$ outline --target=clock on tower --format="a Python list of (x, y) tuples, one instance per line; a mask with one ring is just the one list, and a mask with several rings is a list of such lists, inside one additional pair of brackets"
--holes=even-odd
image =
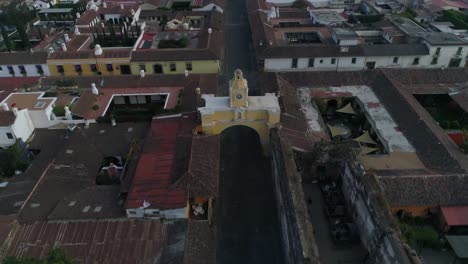
[(231, 107), (247, 107), (248, 105), (248, 88), (247, 81), (243, 76), (243, 72), (239, 69), (237, 69), (234, 74), (234, 78), (230, 81), (230, 103)]

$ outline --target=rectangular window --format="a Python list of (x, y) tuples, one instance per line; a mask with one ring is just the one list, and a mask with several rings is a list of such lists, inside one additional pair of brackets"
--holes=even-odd
[(438, 63), (438, 58), (433, 58), (431, 62), (432, 66), (433, 65)]
[(13, 139), (13, 137), (12, 133), (6, 133), (7, 138), (9, 139)]
[(298, 61), (297, 58), (293, 58), (295, 59), (292, 59), (292, 66), (290, 67), (294, 68), (297, 68)]
[(74, 65), (75, 71), (79, 73), (83, 72), (82, 71), (82, 69), (81, 65)]
[(186, 63), (186, 70), (191, 71), (192, 71), (192, 63)]
[(64, 73), (64, 69), (63, 65), (58, 65), (56, 66), (57, 68), (57, 72), (62, 73)]
[(26, 71), (24, 66), (23, 65), (19, 65), (18, 67), (20, 71), (21, 74), (26, 74)]
[(43, 65), (35, 65), (37, 72), (37, 73), (42, 75), (44, 72), (42, 66)]
[(356, 60), (358, 60), (356, 58), (352, 58), (352, 64), (356, 64)]
[(462, 53), (462, 49), (464, 48), (460, 47), (459, 47), (456, 54), (459, 55)]
[(440, 46), (439, 48), (436, 49), (435, 55), (439, 55), (441, 50)]
[(176, 64), (175, 63), (171, 63), (170, 66), (170, 71), (174, 72), (175, 70), (176, 72)]
[(7, 66), (9, 73), (9, 74), (14, 75), (15, 73), (13, 67), (14, 66)]
[(393, 63), (398, 63), (399, 57), (394, 57), (393, 59)]
[(41, 108), (47, 103), (40, 101), (39, 102), (35, 102), (37, 103), (34, 105), (34, 108)]
[(314, 61), (316, 61), (312, 58), (310, 58), (308, 62), (308, 67), (314, 67)]
[(92, 72), (97, 72), (97, 65), (95, 64), (90, 64), (90, 68)]
[(413, 65), (418, 65), (419, 63), (419, 59), (421, 58), (414, 58), (413, 63)]
[(331, 64), (335, 64), (336, 62), (336, 58), (332, 58), (331, 60)]
[(106, 67), (107, 71), (111, 72), (112, 70), (113, 72), (113, 65), (111, 64), (106, 64)]

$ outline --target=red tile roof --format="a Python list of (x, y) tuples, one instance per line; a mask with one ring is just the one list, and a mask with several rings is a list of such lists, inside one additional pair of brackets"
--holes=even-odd
[(17, 89), (21, 88), (25, 85), (29, 85), (34, 83), (38, 81), (40, 77), (3, 77), (5, 78), (1, 78), (0, 85), (0, 101), (2, 101), (11, 93), (17, 91)]
[(441, 211), (444, 217), (446, 222), (449, 226), (453, 226), (468, 225), (468, 206), (464, 205), (466, 206), (457, 206), (441, 207)]
[(465, 140), (465, 136), (463, 132), (461, 131), (448, 131), (447, 133), (449, 137), (456, 145), (460, 147), (464, 142)]
[(163, 244), (163, 224), (156, 221), (128, 220), (109, 220), (105, 221), (65, 222), (47, 222), (41, 221), (25, 225), (19, 225), (17, 230), (6, 253), (10, 256), (43, 258), (54, 245), (55, 246), (62, 248), (69, 257), (76, 263), (124, 264), (141, 264), (151, 262), (159, 257)]
[(176, 144), (178, 137), (191, 132), (190, 125), (194, 122), (190, 118), (178, 117), (172, 117), (168, 118), (154, 119), (151, 125), (151, 129), (144, 143), (144, 148), (140, 157), (129, 194), (127, 200), (126, 208), (136, 208), (141, 207), (144, 201), (150, 202), (150, 208), (161, 209), (167, 209), (184, 208), (186, 200), (186, 192), (185, 188), (171, 188), (173, 181), (172, 173), (176, 155)]
[(0, 126), (9, 126), (13, 124), (16, 119), (16, 117), (12, 111), (0, 111)]

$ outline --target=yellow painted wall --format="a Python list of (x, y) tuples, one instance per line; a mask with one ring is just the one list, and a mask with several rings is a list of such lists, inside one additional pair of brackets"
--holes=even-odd
[[(92, 64), (96, 64), (96, 60), (54, 60), (52, 61), (48, 61), (48, 66), (51, 76), (96, 76), (98, 72), (94, 72), (90, 69)], [(105, 60), (98, 60), (97, 68), (103, 77), (104, 76), (121, 75), (120, 68), (121, 65), (130, 65), (129, 59), (126, 61), (121, 59), (116, 61), (112, 61), (112, 59)], [(62, 65), (64, 68), (64, 73), (59, 73), (57, 69), (57, 65)], [(82, 70), (81, 74), (75, 70), (75, 65), (81, 65)], [(113, 64), (113, 71), (107, 71), (107, 64)]]
[[(202, 118), (203, 132), (207, 134), (220, 134), (227, 128), (238, 125), (241, 125), (250, 127), (257, 131), (263, 144), (267, 144), (269, 141), (269, 124), (275, 124), (279, 122), (280, 114), (279, 112), (270, 115), (267, 110), (263, 110), (245, 111), (244, 114), (243, 119), (235, 119), (235, 110), (230, 110), (228, 111), (219, 111), (212, 114), (202, 114)], [(271, 120), (274, 122), (267, 122)]]
[(209, 135), (220, 134), (226, 129), (233, 126), (246, 126), (256, 130), (260, 137), (262, 144), (267, 144), (269, 140), (269, 129), (267, 123), (263, 122), (255, 121), (247, 121), (241, 120), (243, 121), (227, 122), (217, 122), (212, 126), (204, 126), (203, 128), (203, 132)]
[[(145, 72), (148, 74), (154, 74), (154, 70), (153, 65), (158, 64), (162, 65), (163, 69), (163, 74), (183, 74), (186, 69), (186, 63), (192, 63), (192, 71), (189, 72), (193, 74), (198, 74), (219, 73), (220, 68), (218, 60), (204, 60), (202, 61), (182, 61), (166, 62), (168, 61), (160, 62), (132, 62), (131, 65), (132, 74), (139, 74), (140, 70), (140, 65), (145, 65), (146, 69)], [(170, 71), (170, 64), (176, 63), (176, 71)]]

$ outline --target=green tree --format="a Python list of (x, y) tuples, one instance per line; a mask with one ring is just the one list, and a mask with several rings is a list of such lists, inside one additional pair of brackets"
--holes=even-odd
[(16, 170), (24, 171), (28, 166), (30, 162), (30, 159), (21, 148), (18, 140), (16, 143), (5, 150), (1, 153), (2, 155), (0, 159), (0, 176), (9, 177), (13, 176)]
[(40, 259), (28, 257), (19, 257), (21, 258), (14, 257), (10, 257), (12, 256), (7, 257), (3, 260), (3, 264), (73, 264), (74, 262), (68, 258), (63, 250), (59, 248), (55, 248), (51, 250), (50, 250), (45, 258)]
[(19, 0), (12, 0), (4, 9), (0, 19), (0, 24), (3, 26), (7, 25), (10, 26), (14, 26), (16, 29), (23, 46), (26, 50), (30, 48), (30, 44), (29, 40), (28, 31), (31, 22), (36, 16), (36, 10), (30, 10), (28, 6), (24, 3)]
[(303, 9), (307, 7), (307, 3), (303, 0), (295, 0), (292, 5), (292, 7), (296, 8)]

